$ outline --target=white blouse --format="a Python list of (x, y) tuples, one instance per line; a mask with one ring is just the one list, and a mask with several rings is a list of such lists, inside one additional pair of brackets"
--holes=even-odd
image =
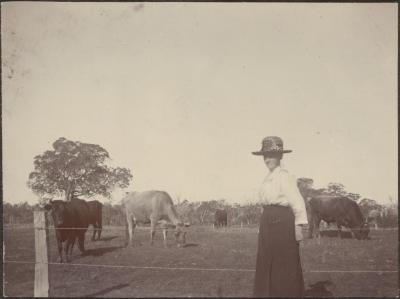
[(299, 191), (297, 185), (295, 178), (290, 175), (287, 171), (279, 166), (267, 175), (262, 184), (259, 191), (259, 197), (258, 202), (262, 204), (278, 204), (284, 206), (290, 206), (292, 209), (295, 216), (295, 224), (308, 224), (307, 213), (304, 200)]

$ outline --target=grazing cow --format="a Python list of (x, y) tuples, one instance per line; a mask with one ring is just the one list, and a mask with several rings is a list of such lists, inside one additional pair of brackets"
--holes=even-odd
[(52, 201), (44, 207), (47, 211), (51, 211), (54, 225), (56, 229), (56, 237), (59, 254), (59, 262), (64, 262), (62, 253), (63, 249), (63, 244), (66, 240), (66, 244), (64, 247), (66, 263), (68, 262), (76, 239), (78, 239), (78, 246), (82, 254), (85, 252), (84, 244), (85, 234), (88, 228), (89, 210), (87, 203), (83, 200), (75, 198), (68, 202), (67, 201), (57, 200)]
[(96, 231), (98, 236), (98, 240), (100, 240), (100, 238), (102, 230), (102, 209), (103, 205), (99, 201), (95, 200), (91, 201), (87, 201), (87, 204), (89, 208), (89, 224), (93, 225), (93, 235), (91, 239), (93, 241), (97, 240), (96, 239)]
[(214, 216), (214, 228), (220, 227), (227, 226), (227, 211), (223, 209), (217, 209)]
[(335, 222), (339, 230), (339, 234), (342, 238), (341, 231), (341, 225), (351, 229), (353, 237), (357, 239), (367, 239), (369, 231), (368, 225), (363, 216), (359, 207), (356, 202), (346, 197), (340, 196), (314, 196), (309, 199), (309, 204), (311, 212), (312, 223), (310, 225), (310, 237), (312, 237), (314, 232), (317, 237), (320, 237), (319, 228), (320, 221), (323, 220), (328, 223)]
[(154, 238), (156, 225), (160, 223), (163, 230), (164, 246), (167, 246), (167, 228), (170, 227), (175, 228), (175, 239), (179, 248), (182, 244), (184, 247), (186, 240), (186, 228), (190, 224), (184, 224), (177, 213), (172, 200), (168, 193), (161, 191), (152, 191), (134, 192), (128, 192), (122, 201), (125, 210), (127, 223), (127, 230), (129, 234), (128, 246), (132, 244), (133, 233), (137, 223), (151, 223), (151, 238), (150, 243), (152, 246)]

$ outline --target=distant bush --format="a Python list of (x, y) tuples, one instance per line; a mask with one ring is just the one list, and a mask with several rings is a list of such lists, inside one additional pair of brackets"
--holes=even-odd
[(3, 206), (3, 224), (7, 225), (18, 224), (33, 224), (33, 211), (36, 206), (37, 205), (30, 205), (26, 202), (22, 203), (14, 204), (8, 203), (4, 203)]

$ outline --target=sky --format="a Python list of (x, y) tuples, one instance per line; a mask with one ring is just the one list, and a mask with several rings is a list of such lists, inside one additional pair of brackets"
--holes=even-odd
[(393, 3), (229, 3), (62, 3), (2, 2), (1, 7), (2, 75), (3, 193), (4, 201), (36, 203), (38, 199), (26, 185), (29, 173), (33, 170), (33, 157), (53, 148), (52, 143), (61, 136), (74, 141), (100, 144), (110, 153), (112, 165), (130, 168), (133, 174), (132, 184), (126, 189), (114, 191), (113, 202), (117, 202), (125, 191), (157, 189), (167, 191), (172, 197), (197, 201), (223, 198), (230, 202), (244, 202), (254, 196), (267, 172), (261, 157), (252, 155), (251, 151), (260, 150), (263, 137), (275, 135), (283, 139), (284, 147), (294, 151), (284, 155), (282, 164), (293, 176), (313, 178), (315, 187), (323, 187), (332, 182), (341, 182), (350, 191), (386, 204), (389, 196), (398, 200), (397, 84), (398, 26), (397, 5)]

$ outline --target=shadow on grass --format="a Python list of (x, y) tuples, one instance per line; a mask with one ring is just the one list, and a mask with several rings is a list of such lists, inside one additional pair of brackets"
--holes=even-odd
[(309, 288), (305, 290), (305, 292), (304, 296), (307, 297), (318, 297), (316, 298), (323, 297), (329, 297), (333, 296), (333, 293), (329, 289), (333, 287), (333, 283), (329, 280), (325, 280), (323, 281), (319, 281), (313, 284), (309, 284)]
[(188, 243), (184, 245), (183, 244), (183, 248), (191, 247), (195, 247), (199, 246), (199, 244), (193, 243)]
[(96, 256), (96, 257), (104, 255), (106, 253), (112, 252), (118, 249), (122, 249), (124, 247), (122, 246), (113, 246), (109, 247), (104, 247), (100, 248), (90, 249), (85, 250), (84, 254), (81, 256)]
[(99, 240), (96, 241), (110, 241), (114, 239), (118, 238), (118, 236), (111, 236), (109, 237), (103, 237)]
[[(322, 237), (327, 237), (336, 238), (340, 238), (340, 235), (338, 230), (322, 230), (324, 231), (320, 231), (321, 238)], [(341, 234), (341, 238), (346, 239), (352, 239), (352, 235), (350, 231), (342, 231)]]
[(107, 294), (108, 293), (114, 290), (121, 289), (126, 287), (130, 285), (128, 284), (118, 284), (120, 285), (113, 286), (100, 291), (95, 293), (89, 294), (82, 297), (88, 298), (86, 297), (96, 297)]

